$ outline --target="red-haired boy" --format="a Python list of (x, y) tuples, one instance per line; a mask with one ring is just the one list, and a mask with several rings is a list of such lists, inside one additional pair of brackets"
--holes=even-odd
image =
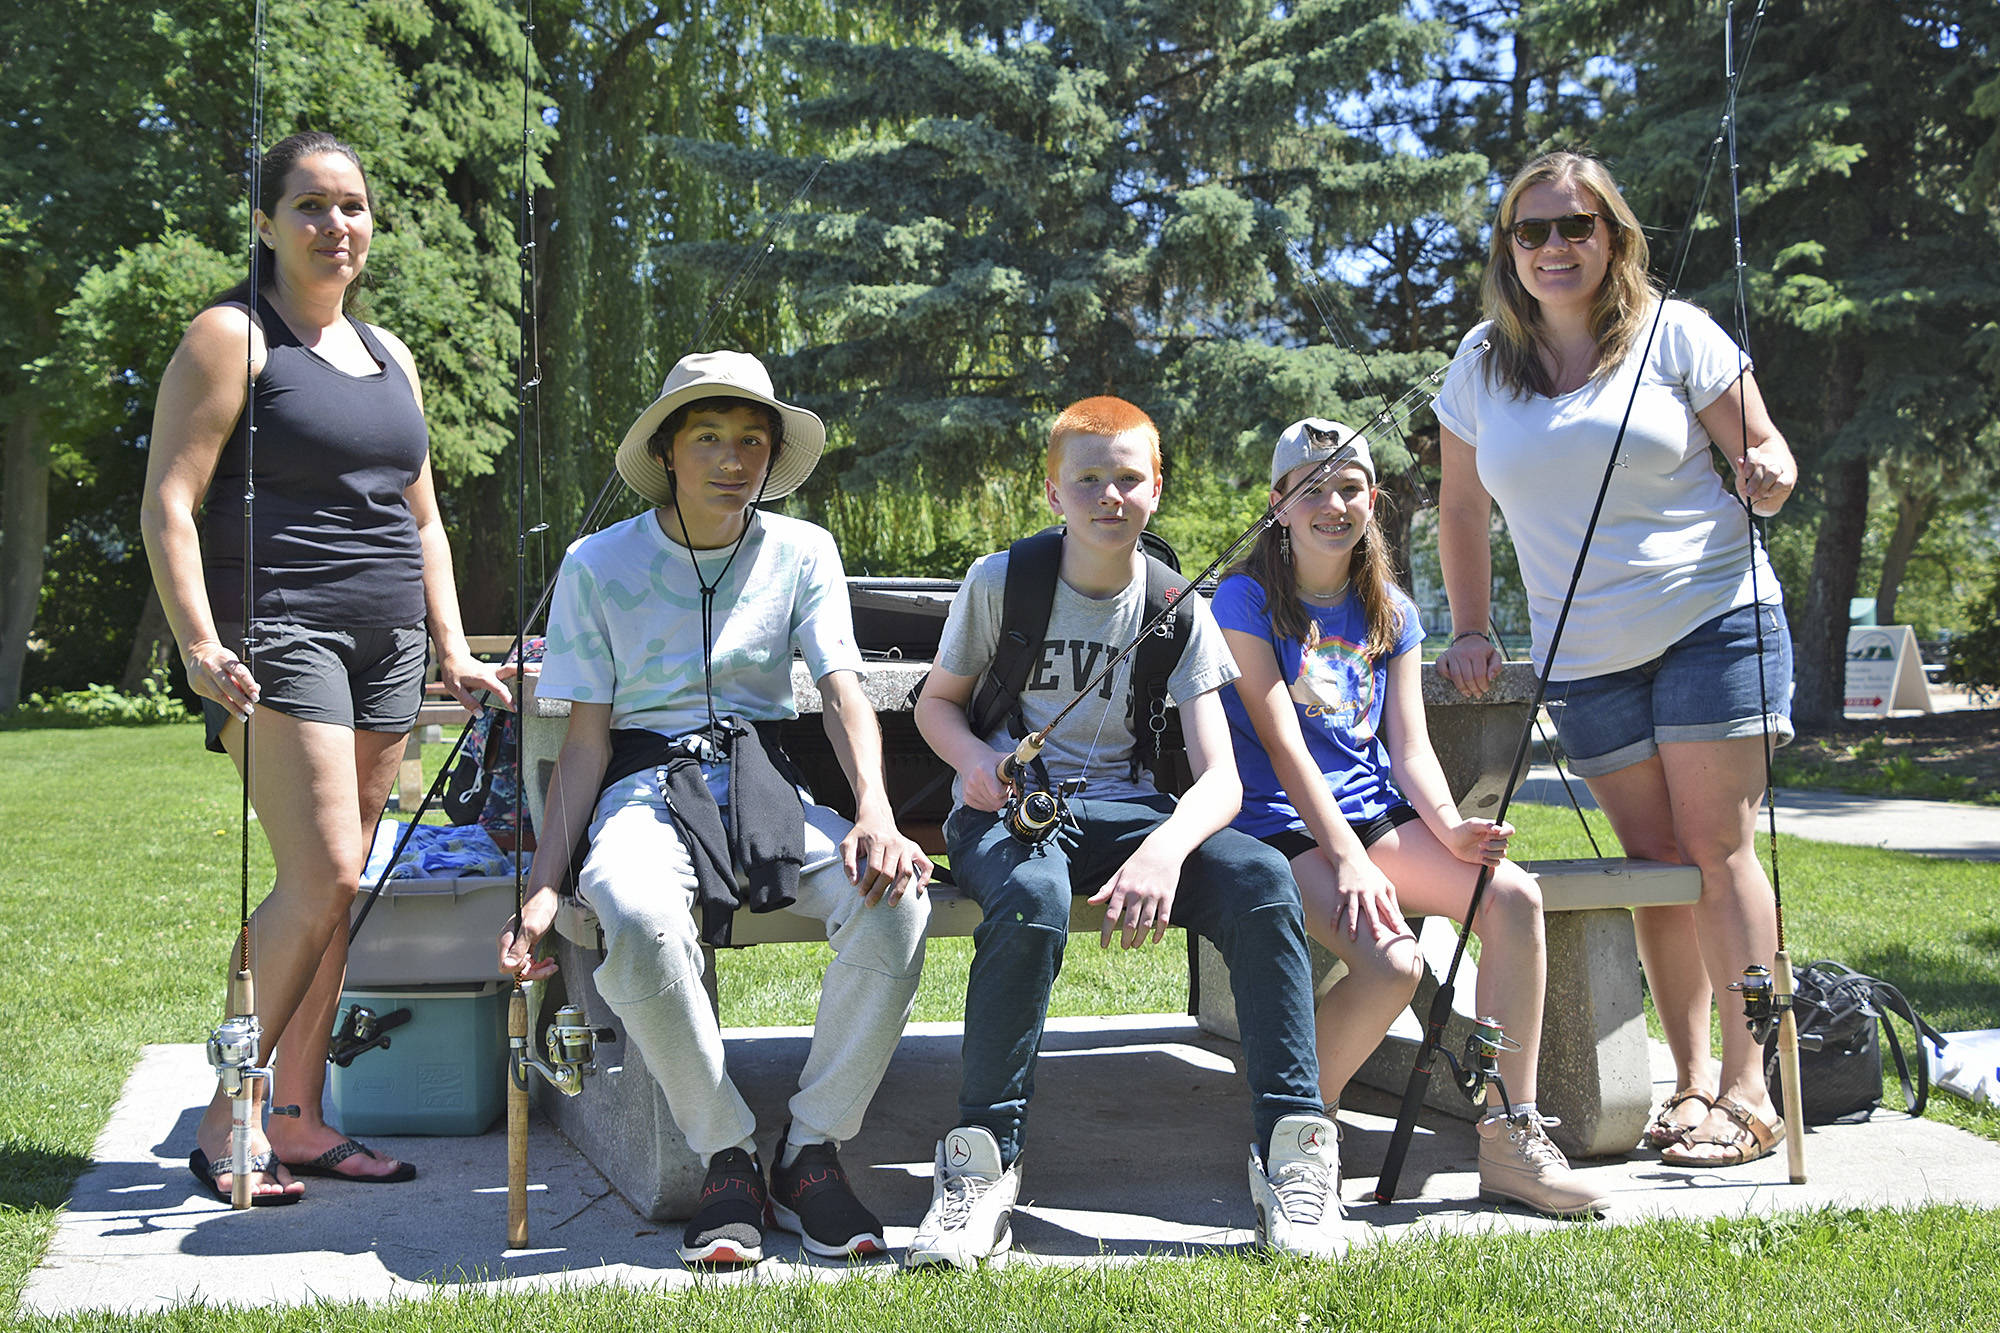
[(1053, 836), (1032, 844), (1010, 833), (1000, 814), (1011, 793), (999, 770), (1019, 735), (1045, 728), (1142, 629), (1148, 580), (1140, 539), (1163, 491), (1159, 433), (1144, 411), (1116, 397), (1095, 397), (1073, 404), (1053, 423), (1047, 453), (1046, 499), (1066, 526), (1048, 625), (1011, 718), (987, 737), (974, 734), (966, 711), (999, 646), (1009, 552), (997, 552), (974, 562), (954, 602), (915, 719), (928, 744), (958, 773), (946, 837), (954, 879), (983, 908), (966, 995), (959, 1124), (938, 1144), (933, 1202), (909, 1249), (908, 1263), (962, 1266), (1004, 1260), (1010, 1246), (1023, 1129), (1051, 988), (1061, 964), (1074, 894), (1106, 906), (1101, 945), (1158, 943), (1173, 923), (1209, 937), (1230, 967), (1257, 1127), (1249, 1168), (1260, 1241), (1276, 1249), (1327, 1256), (1339, 1248), (1335, 1131), (1319, 1100), (1308, 942), (1296, 887), (1282, 855), (1227, 826), (1240, 807), (1241, 791), (1218, 689), (1239, 674), (1208, 608), (1191, 590), (1175, 604), (1194, 623), (1167, 687), (1179, 710), (1194, 780), (1179, 801), (1159, 791), (1136, 764), (1130, 658), (1049, 736), (1035, 773), (1020, 780), (1038, 785), (1086, 782), (1068, 802), (1073, 821)]

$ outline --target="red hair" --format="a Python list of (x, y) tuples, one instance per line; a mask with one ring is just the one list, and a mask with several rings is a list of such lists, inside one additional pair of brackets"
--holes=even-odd
[(1145, 412), (1128, 401), (1112, 396), (1095, 396), (1073, 403), (1057, 417), (1050, 430), (1046, 461), (1046, 474), (1053, 480), (1060, 465), (1062, 446), (1071, 435), (1092, 435), (1115, 436), (1133, 432), (1139, 433), (1148, 447), (1155, 476), (1162, 474), (1163, 464), (1159, 432), (1155, 424)]

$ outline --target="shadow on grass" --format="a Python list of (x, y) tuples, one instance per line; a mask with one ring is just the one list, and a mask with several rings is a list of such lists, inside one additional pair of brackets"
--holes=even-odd
[[(1964, 962), (1890, 943), (1839, 960), (1860, 971), (1894, 984), (1924, 1018), (1942, 1031), (1986, 1027), (2000, 1010), (2000, 978), (1969, 974)], [(1987, 927), (1975, 932), (1971, 942), (1986, 952), (2000, 951), (2000, 928)]]
[(59, 1208), (67, 1202), (76, 1181), (91, 1163), (91, 1159), (79, 1154), (45, 1149), (10, 1140), (0, 1144), (0, 1208), (27, 1209), (37, 1207)]

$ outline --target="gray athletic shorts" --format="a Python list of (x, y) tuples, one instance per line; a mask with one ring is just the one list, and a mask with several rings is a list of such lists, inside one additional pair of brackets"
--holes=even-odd
[[(423, 625), (357, 630), (322, 629), (283, 622), (258, 622), (253, 670), (260, 689), (259, 705), (302, 721), (322, 722), (357, 730), (402, 733), (412, 730), (423, 698), (427, 650)], [(202, 699), (208, 750), (223, 753), (220, 736), (230, 714), (221, 704)], [(242, 656), (241, 626), (220, 625), (217, 636), (224, 645)]]

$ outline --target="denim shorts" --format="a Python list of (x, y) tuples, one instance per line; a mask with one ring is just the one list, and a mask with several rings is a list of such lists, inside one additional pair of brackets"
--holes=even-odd
[[(258, 705), (299, 720), (332, 724), (358, 730), (400, 733), (411, 731), (423, 700), (427, 651), (425, 626), (335, 630), (288, 623), (258, 621), (253, 669), (260, 691)], [(203, 709), (208, 750), (221, 753), (221, 732), (231, 715), (220, 703), (204, 698)], [(230, 649), (241, 654), (241, 627), (221, 624), (217, 638)]]
[[(1795, 736), (1789, 714), (1793, 672), (1791, 639), (1782, 606), (1746, 604), (1697, 626), (1656, 658), (1633, 668), (1569, 682), (1550, 682), (1546, 699), (1572, 772), (1585, 779), (1611, 773), (1653, 757), (1661, 743), (1715, 741), (1761, 736), (1768, 725), (1773, 745), (1784, 745)], [(1762, 615), (1763, 681), (1760, 693), (1757, 619)]]

